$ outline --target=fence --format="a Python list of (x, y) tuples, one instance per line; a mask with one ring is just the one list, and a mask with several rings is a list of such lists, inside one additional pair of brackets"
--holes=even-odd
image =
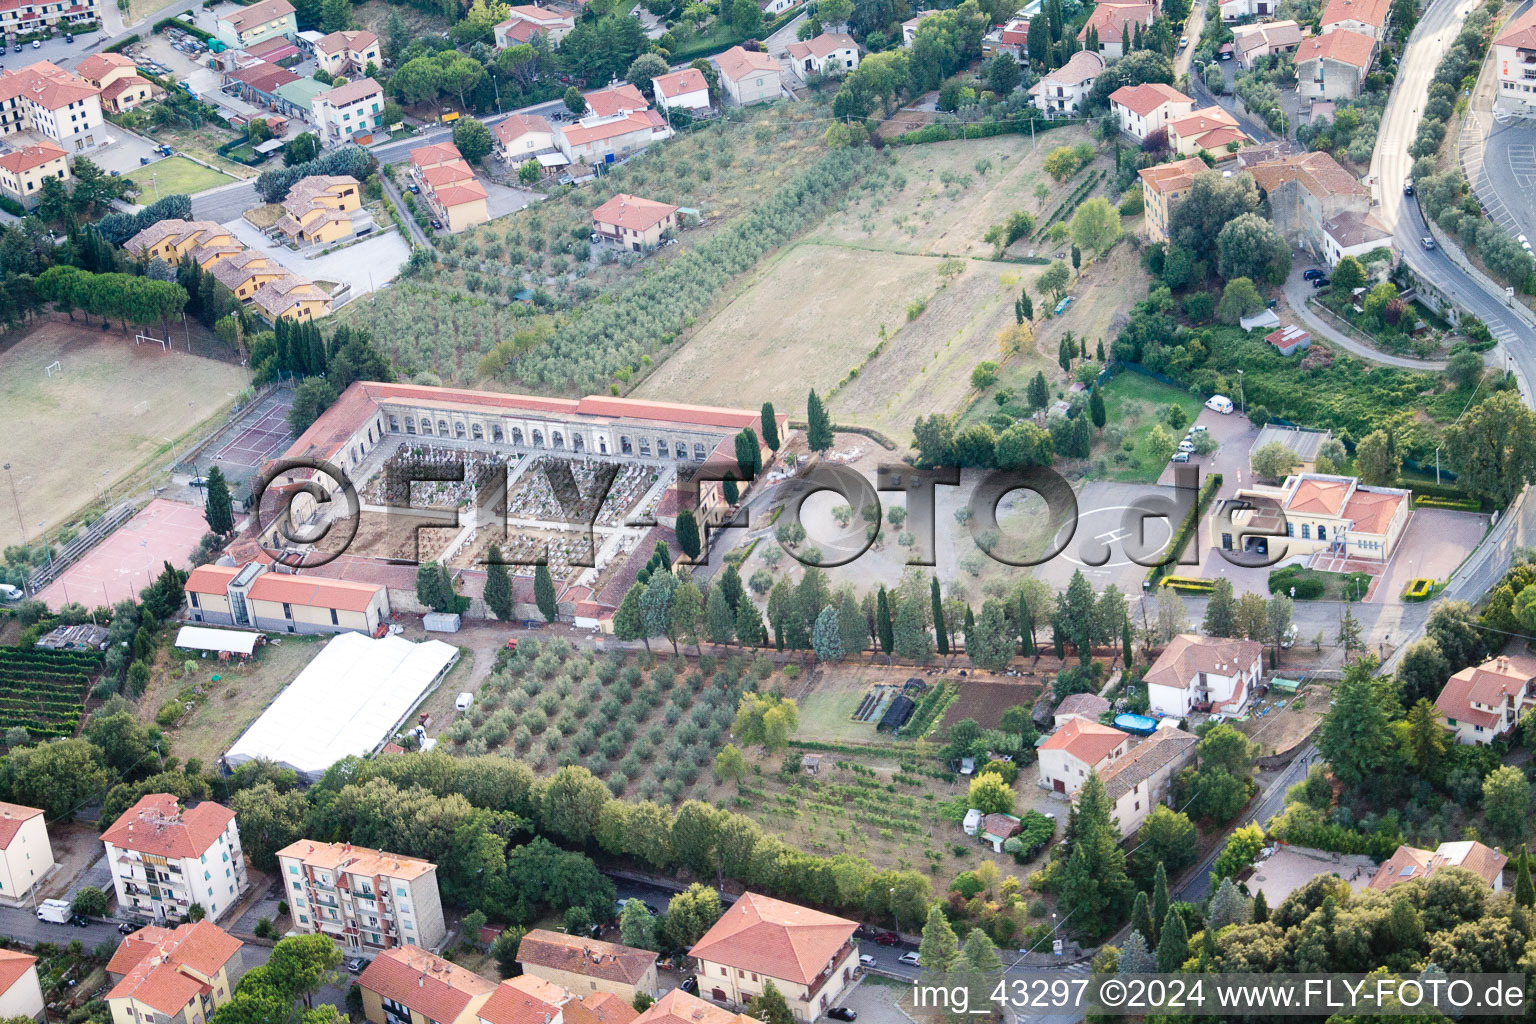
[(123, 502), (107, 512), (74, 538), (43, 568), (34, 573), (27, 581), (28, 594), (34, 594), (58, 577), (66, 569), (112, 532), (135, 514), (135, 508), (131, 502)]

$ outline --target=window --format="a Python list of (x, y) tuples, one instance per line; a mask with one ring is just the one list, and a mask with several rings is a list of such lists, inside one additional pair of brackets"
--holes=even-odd
[(283, 613), (285, 618), (289, 619), (293, 618), (290, 604), (284, 601), (283, 606)]
[(1303, 523), (1301, 528), (1302, 532), (1301, 535), (1303, 539), (1310, 539), (1310, 524)]
[(330, 616), (332, 625), (339, 625), (338, 613), (336, 609), (330, 609)]
[(1326, 540), (1326, 527), (1320, 524), (1317, 528), (1317, 539), (1322, 540)]

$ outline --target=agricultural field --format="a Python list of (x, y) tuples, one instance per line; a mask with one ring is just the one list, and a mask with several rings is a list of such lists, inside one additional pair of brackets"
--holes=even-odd
[(94, 651), (62, 651), (0, 647), (0, 735), (12, 728), (24, 728), (32, 740), (74, 736), (83, 712), (84, 699), (89, 681), (101, 668), (102, 656)]
[(572, 763), (584, 765), (615, 793), (674, 803), (704, 794), (711, 782), (715, 754), (728, 740), (741, 694), (754, 685), (765, 691), (777, 685), (771, 664), (764, 659), (750, 672), (745, 658), (670, 660), (665, 640), (656, 645), (655, 655), (615, 651), (601, 655), (575, 649), (567, 641), (523, 639), (515, 653), (482, 684), (474, 706), (441, 733), (448, 750), (473, 756), (502, 751), (545, 773)]
[[(43, 321), (0, 350), (0, 407), (6, 408), (8, 433), (32, 441), (8, 454), (16, 484), (25, 499), (29, 523), (45, 519), (50, 530), (72, 519), (74, 512), (100, 497), (103, 484), (131, 475), (150, 459), (169, 450), (227, 404), (249, 383), (249, 371), (236, 365), (153, 344), (136, 345), (131, 334), (60, 320)], [(15, 516), (0, 520), (0, 546), (22, 541)], [(44, 369), (57, 361), (63, 370), (49, 377)], [(206, 340), (193, 335), (194, 345), (206, 350)]]
[(192, 195), (237, 180), (229, 175), (210, 169), (182, 156), (172, 156), (155, 162), (125, 176), (140, 189), (142, 202), (152, 202), (160, 196), (175, 194)]

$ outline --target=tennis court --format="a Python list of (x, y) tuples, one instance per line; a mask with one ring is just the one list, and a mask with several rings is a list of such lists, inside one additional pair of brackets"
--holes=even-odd
[(165, 561), (183, 569), (202, 536), (209, 531), (201, 507), (157, 498), (94, 548), (37, 595), (53, 610), (73, 601), (89, 608), (135, 598), (159, 574)]
[(210, 466), (217, 465), (228, 480), (233, 491), (244, 486), (267, 460), (280, 454), (291, 442), (293, 435), (288, 423), (288, 416), (293, 393), (283, 388), (272, 393), (251, 407), (205, 447), (185, 468), (198, 475), (205, 475)]

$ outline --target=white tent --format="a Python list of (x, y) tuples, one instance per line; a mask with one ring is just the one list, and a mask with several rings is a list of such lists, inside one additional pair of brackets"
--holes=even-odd
[(184, 626), (178, 631), (175, 646), (183, 649), (232, 653), (249, 655), (253, 652), (256, 642), (263, 634), (257, 632), (242, 630), (219, 629), (195, 626)]
[(367, 755), (393, 736), (411, 710), (437, 685), (458, 657), (458, 649), (435, 639), (416, 644), (396, 635), (375, 639), (355, 631), (336, 635), (236, 742), (225, 757), (229, 768), (260, 757), (295, 770), (308, 781), (317, 781), (332, 764), (349, 755)]

